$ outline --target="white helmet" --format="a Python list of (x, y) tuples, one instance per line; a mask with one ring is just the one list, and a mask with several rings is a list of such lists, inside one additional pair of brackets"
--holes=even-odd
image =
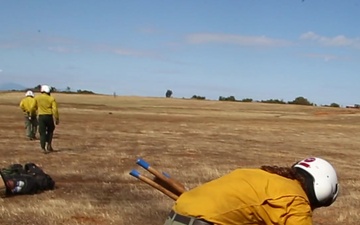
[(336, 172), (333, 166), (327, 161), (323, 159), (316, 157), (311, 157), (298, 162), (294, 164), (294, 167), (303, 170), (313, 177), (313, 182), (312, 186), (315, 197), (318, 202), (319, 206), (328, 206), (332, 204), (336, 199), (338, 195), (339, 191), (339, 186)]
[(51, 89), (48, 85), (41, 85), (40, 93), (41, 92), (50, 93)]
[(30, 90), (28, 90), (25, 94), (26, 97), (31, 96), (29, 97), (34, 97), (34, 93)]

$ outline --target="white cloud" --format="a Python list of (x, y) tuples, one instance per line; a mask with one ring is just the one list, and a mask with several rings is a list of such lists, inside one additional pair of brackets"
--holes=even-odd
[(0, 69), (0, 73), (4, 70)]
[(232, 44), (244, 46), (258, 46), (273, 47), (286, 46), (291, 44), (291, 42), (284, 40), (278, 39), (274, 39), (264, 36), (247, 36), (227, 34), (202, 33), (193, 33), (195, 34), (191, 34), (186, 37), (186, 41), (191, 44), (198, 44), (215, 43)]
[(299, 39), (306, 40), (311, 40), (316, 42), (322, 45), (327, 46), (344, 47), (348, 47), (360, 49), (360, 38), (347, 38), (347, 37), (343, 35), (339, 35), (332, 37), (327, 37), (319, 35), (313, 32), (309, 32), (302, 34)]

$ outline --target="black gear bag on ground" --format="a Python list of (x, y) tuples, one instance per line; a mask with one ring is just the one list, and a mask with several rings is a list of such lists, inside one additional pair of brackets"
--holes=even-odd
[[(55, 181), (39, 167), (33, 163), (28, 163), (23, 166), (20, 164), (14, 164), (2, 169), (0, 171), (3, 178), (7, 186), (6, 194), (8, 195), (31, 194), (35, 194), (47, 190), (51, 190), (55, 188)], [(8, 187), (10, 182), (14, 185), (12, 187)]]

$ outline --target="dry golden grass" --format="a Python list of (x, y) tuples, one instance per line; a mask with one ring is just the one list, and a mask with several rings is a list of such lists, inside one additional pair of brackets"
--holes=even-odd
[(238, 167), (258, 167), (265, 164), (286, 166), (307, 156), (321, 156), (333, 162), (338, 171), (341, 185), (341, 192), (337, 202), (333, 206), (314, 211), (314, 220), (316, 225), (353, 225), (360, 221), (359, 205), (360, 191), (359, 182), (360, 112), (355, 109), (343, 109), (252, 103), (242, 103), (177, 99), (103, 96), (54, 94), (59, 104), (61, 117), (60, 124), (56, 129), (54, 143), (55, 153), (45, 155), (41, 153), (38, 141), (28, 141), (25, 137), (22, 114), (18, 105), (24, 93), (0, 93), (0, 136), (1, 167), (14, 163), (34, 162), (38, 164), (56, 180), (58, 186), (55, 190), (32, 196), (18, 196), (10, 198), (0, 199), (0, 224), (121, 224), (162, 224), (173, 202), (166, 196), (132, 177), (128, 174), (131, 169), (136, 168), (145, 173), (135, 165), (136, 158), (141, 157), (152, 163), (155, 168), (170, 173), (190, 188), (222, 175)]

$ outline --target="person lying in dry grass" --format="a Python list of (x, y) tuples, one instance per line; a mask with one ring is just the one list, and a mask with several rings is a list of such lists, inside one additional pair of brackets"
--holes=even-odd
[(297, 162), (290, 167), (264, 166), (258, 169), (239, 168), (219, 178), (206, 183), (184, 193), (177, 199), (164, 225), (237, 225), (241, 224), (274, 225), (312, 225), (312, 212), (317, 208), (330, 206), (337, 198), (339, 191), (339, 187), (337, 175), (335, 169), (328, 161), (316, 157), (312, 157)]

